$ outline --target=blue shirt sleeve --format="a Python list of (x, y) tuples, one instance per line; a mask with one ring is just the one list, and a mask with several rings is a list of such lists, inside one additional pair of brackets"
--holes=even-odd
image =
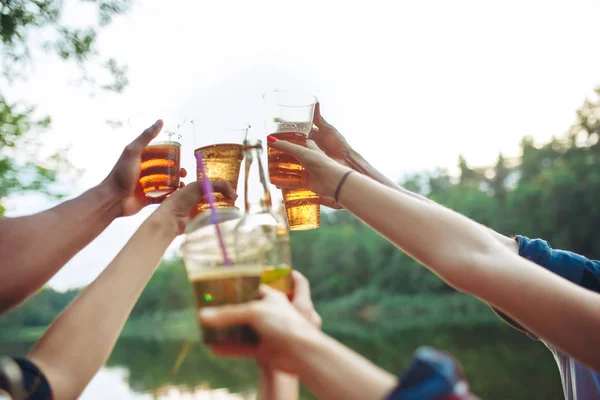
[(592, 260), (575, 253), (569, 251), (553, 249), (545, 240), (539, 239), (532, 239), (522, 236), (516, 236), (519, 246), (519, 255), (576, 284), (596, 292), (600, 292), (600, 261)]
[[(519, 245), (519, 255), (564, 278), (578, 285), (590, 290), (600, 293), (600, 261), (592, 260), (575, 253), (569, 251), (553, 249), (547, 241), (540, 239), (531, 239), (524, 236), (517, 236), (516, 239)], [(529, 332), (518, 323), (507, 315), (492, 307), (492, 310), (503, 320), (513, 327), (527, 334), (534, 339), (538, 338)]]
[(465, 397), (469, 394), (468, 385), (460, 365), (453, 357), (448, 354), (429, 347), (421, 347), (416, 352), (412, 362), (409, 367), (400, 378), (400, 383), (387, 398), (387, 400), (423, 400), (460, 399)]

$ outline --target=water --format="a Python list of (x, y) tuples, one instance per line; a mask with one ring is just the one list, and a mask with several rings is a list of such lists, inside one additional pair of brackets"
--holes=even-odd
[[(439, 326), (434, 329), (415, 329), (379, 336), (376, 329), (366, 329), (358, 327), (355, 333), (338, 336), (341, 341), (389, 371), (396, 373), (401, 372), (409, 363), (415, 349), (421, 345), (432, 345), (450, 352), (460, 360), (475, 392), (483, 399), (562, 399), (562, 393), (557, 368), (550, 354), (541, 343), (532, 341), (521, 334), (501, 324), (481, 326)], [(137, 338), (120, 338), (105, 368), (101, 370), (87, 388), (81, 399), (85, 400), (108, 399), (256, 399), (257, 374), (253, 361), (216, 358), (199, 342), (144, 340)], [(0, 354), (24, 355), (32, 344), (22, 342), (0, 342)], [(311, 399), (310, 394), (304, 393), (302, 399)]]

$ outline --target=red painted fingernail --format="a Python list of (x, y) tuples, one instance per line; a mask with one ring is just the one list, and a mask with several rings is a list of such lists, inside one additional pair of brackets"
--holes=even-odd
[(268, 142), (273, 143), (277, 141), (277, 138), (274, 137), (270, 135), (268, 136), (267, 137)]

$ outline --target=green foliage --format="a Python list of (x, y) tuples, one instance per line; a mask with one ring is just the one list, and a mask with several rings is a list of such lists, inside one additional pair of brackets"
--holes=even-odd
[[(9, 338), (17, 335), (21, 338), (21, 330), (25, 327), (34, 328), (44, 328), (48, 326), (58, 315), (78, 294), (80, 290), (70, 290), (63, 293), (55, 291), (49, 288), (43, 288), (34, 296), (23, 304), (4, 315), (0, 319), (0, 330), (2, 338)], [(38, 333), (40, 329), (34, 329)]]
[[(33, 191), (60, 198), (62, 193), (53, 185), (61, 173), (74, 170), (66, 160), (66, 149), (58, 151), (43, 160), (39, 157), (40, 136), (50, 125), (51, 121), (50, 117), (39, 117), (35, 115), (35, 108), (23, 103), (10, 102), (2, 88), (11, 84), (16, 79), (26, 79), (27, 67), (35, 61), (36, 49), (52, 52), (65, 61), (75, 63), (81, 68), (82, 82), (101, 89), (121, 93), (128, 84), (127, 67), (119, 65), (115, 59), (101, 60), (96, 47), (99, 29), (109, 24), (114, 16), (125, 13), (131, 6), (131, 0), (80, 0), (81, 3), (90, 3), (97, 8), (99, 22), (90, 26), (74, 28), (66, 25), (61, 20), (64, 4), (63, 0), (0, 0), (0, 218), (4, 213), (3, 201), (9, 196), (15, 193)], [(86, 71), (90, 65), (98, 65), (108, 72), (110, 80), (99, 82)], [(35, 33), (43, 33), (47, 40), (39, 49), (30, 38)]]

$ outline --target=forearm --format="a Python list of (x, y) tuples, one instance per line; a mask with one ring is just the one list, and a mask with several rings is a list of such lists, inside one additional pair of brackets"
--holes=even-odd
[(506, 251), (501, 254), (491, 254), (478, 262), (484, 266), (479, 275), (481, 283), (473, 286), (472, 293), (510, 316), (535, 335), (596, 370), (600, 370), (600, 353), (589, 350), (600, 346), (600, 295), (585, 289), (517, 255)]
[(488, 254), (492, 249), (497, 250), (500, 244), (492, 235), (488, 229), (473, 221), (440, 205), (423, 202), (415, 198), (384, 186), (361, 174), (352, 174), (342, 188), (339, 199), (341, 205), (411, 256), (430, 268), (434, 272), (451, 284), (469, 292), (468, 281), (473, 275), (473, 259), (479, 254)]
[(259, 364), (260, 376), (258, 396), (258, 400), (279, 400), (277, 399), (296, 400), (299, 396), (299, 380), (296, 376), (281, 372)]
[(67, 308), (51, 326), (29, 354), (30, 359), (44, 371), (53, 389), (56, 398), (71, 399), (78, 396), (101, 366), (105, 363), (134, 305), (158, 264), (164, 252), (175, 236), (176, 229), (165, 224), (156, 211), (139, 229), (123, 249), (100, 276), (81, 293)]
[[(431, 200), (426, 197), (408, 190), (392, 181), (376, 169), (363, 158), (360, 154), (353, 150), (351, 150), (346, 153), (346, 162), (354, 169), (364, 175), (386, 186), (406, 195), (428, 203), (437, 205), (439, 204)], [(489, 230), (493, 237), (510, 250), (518, 254), (518, 246), (514, 240), (491, 229), (492, 228), (484, 227)]]
[(316, 330), (312, 333), (299, 335), (298, 342), (294, 347), (293, 356), (298, 366), (298, 375), (300, 379), (318, 398), (334, 400), (383, 400), (397, 384), (397, 377), (385, 371), (320, 331)]
[(458, 289), (468, 292), (508, 314), (532, 332), (594, 368), (600, 368), (600, 356), (588, 349), (600, 345), (600, 296), (584, 289), (532, 263), (510, 251), (491, 235), (489, 230), (463, 216), (443, 207), (429, 205), (397, 192), (358, 174), (352, 174), (344, 186), (340, 196), (340, 203), (399, 247)]
[(121, 213), (119, 201), (106, 185), (99, 185), (76, 198), (63, 203), (51, 209), (34, 215), (0, 220), (0, 252), (3, 256), (0, 272), (0, 280), (8, 283), (0, 293), (0, 313), (14, 306), (35, 292), (55, 274), (64, 264), (102, 232)]

